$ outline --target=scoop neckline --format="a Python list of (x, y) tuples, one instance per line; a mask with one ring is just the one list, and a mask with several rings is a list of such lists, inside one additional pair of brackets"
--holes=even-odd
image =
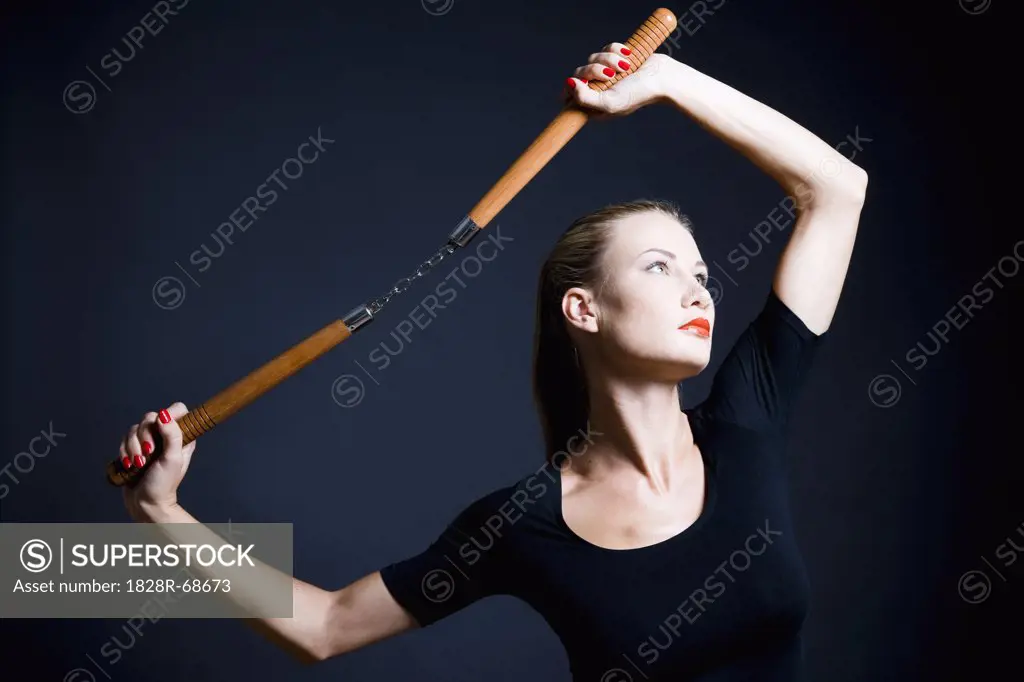
[[(715, 457), (710, 454), (710, 446), (704, 432), (703, 423), (693, 428), (695, 443), (699, 449), (704, 467), (705, 495), (703, 507), (699, 516), (688, 527), (669, 537), (655, 543), (639, 547), (618, 549), (605, 547), (592, 543), (576, 533), (565, 520), (562, 505), (563, 486), (561, 469), (558, 469), (555, 517), (559, 526), (574, 542), (590, 549), (609, 554), (624, 555), (654, 551), (681, 542), (685, 539), (694, 535), (708, 523), (717, 505), (718, 491), (718, 475)], [(684, 410), (690, 419), (692, 425), (700, 422), (698, 416), (689, 410)], [(698, 431), (700, 436), (698, 443)]]

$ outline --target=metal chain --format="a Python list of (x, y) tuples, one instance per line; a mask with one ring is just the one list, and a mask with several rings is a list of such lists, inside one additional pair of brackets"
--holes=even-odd
[(397, 281), (387, 293), (372, 300), (366, 307), (372, 315), (376, 315), (391, 299), (408, 289), (415, 280), (422, 277), (441, 262), (445, 257), (453, 253), (458, 246), (449, 241), (427, 260), (420, 264), (412, 274)]

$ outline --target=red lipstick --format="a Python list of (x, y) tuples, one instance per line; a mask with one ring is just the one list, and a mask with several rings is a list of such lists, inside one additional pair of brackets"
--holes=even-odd
[(706, 338), (710, 336), (710, 322), (705, 318), (699, 317), (691, 320), (685, 323), (679, 327), (680, 330), (689, 331)]

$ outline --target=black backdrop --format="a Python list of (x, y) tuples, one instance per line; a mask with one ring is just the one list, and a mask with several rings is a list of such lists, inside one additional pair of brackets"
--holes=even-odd
[[(7, 330), (3, 522), (127, 521), (119, 493), (103, 482), (102, 471), (126, 426), (176, 400), (194, 405), (416, 268), (552, 117), (566, 74), (609, 40), (622, 40), (658, 5), (633, 2), (189, 2), (131, 55), (121, 39), (134, 34), (155, 3), (47, 3), (4, 11), (3, 210)], [(1024, 593), (1024, 558), (1005, 550), (1008, 536), (1023, 542), (1018, 340), (1009, 333), (1022, 302), (1024, 243), (1008, 180), (1019, 175), (1006, 99), (1014, 96), (997, 33), (1011, 3), (1000, 0), (943, 0), (916, 11), (898, 3), (718, 0), (670, 7), (687, 23), (671, 54), (790, 116), (844, 151), (870, 172), (870, 187), (843, 299), (794, 425), (791, 465), (796, 522), (814, 588), (805, 647), (811, 680), (970, 680), (1011, 661)], [(637, 197), (673, 198), (690, 215), (718, 288), (720, 328), (711, 368), (683, 387), (684, 404), (702, 399), (718, 361), (762, 300), (787, 233), (756, 231), (784, 198), (779, 188), (751, 164), (670, 107), (588, 125), (488, 227), (511, 239), (497, 257), (452, 285), (458, 295), (428, 323), (412, 310), (453, 268), (443, 267), (389, 306), (372, 326), (202, 438), (180, 497), (184, 506), (202, 521), (293, 522), (295, 575), (333, 589), (423, 547), (465, 503), (538, 467), (541, 435), (530, 402), (529, 363), (535, 274), (554, 237), (576, 216), (607, 203)], [(512, 598), (495, 597), (434, 626), (304, 670), (237, 621), (161, 619), (131, 639), (120, 620), (4, 620), (4, 679), (61, 680), (134, 680), (307, 679), (568, 680), (565, 655), (540, 616)], [(278, 192), (277, 200), (213, 259), (192, 254), (221, 248), (211, 235), (310, 137), (334, 140)], [(13, 461), (35, 435), (50, 428), (63, 434), (46, 457)], [(969, 319), (949, 312), (971, 291), (983, 306)], [(334, 389), (345, 374), (362, 378), (364, 394)]]

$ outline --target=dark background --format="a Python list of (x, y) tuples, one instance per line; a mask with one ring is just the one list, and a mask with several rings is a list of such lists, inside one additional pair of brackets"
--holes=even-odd
[[(120, 493), (103, 482), (103, 469), (127, 426), (177, 400), (194, 406), (416, 268), (556, 114), (564, 78), (609, 40), (625, 40), (657, 3), (548, 1), (425, 3), (292, 2), (190, 2), (112, 78), (99, 64), (155, 3), (41, 3), (4, 9), (3, 210), (7, 338), (2, 466), (48, 425), (67, 435), (10, 488), (0, 510), (4, 522), (127, 522)], [(794, 425), (791, 469), (796, 522), (814, 590), (805, 648), (810, 680), (975, 680), (1003, 666), (1013, 671), (1024, 593), (1024, 556), (995, 576), (986, 565), (1011, 535), (1024, 547), (1019, 339), (1010, 336), (1021, 308), (1024, 273), (987, 281), (995, 294), (962, 329), (952, 330), (919, 370), (904, 357), (917, 344), (935, 350), (934, 325), (1024, 238), (1009, 181), (1020, 174), (1011, 121), (1013, 91), (996, 25), (1009, 23), (1006, 0), (918, 3), (728, 0), (691, 35), (681, 34), (673, 56), (788, 115), (833, 145), (859, 132), (870, 185), (844, 295)], [(529, 392), (534, 277), (551, 244), (574, 217), (615, 201), (644, 197), (672, 198), (695, 220), (699, 245), (720, 284), (718, 340), (710, 369), (683, 387), (684, 404), (702, 400), (717, 364), (763, 300), (785, 236), (777, 233), (742, 272), (728, 258), (784, 197), (769, 177), (674, 108), (651, 107), (619, 120), (590, 123), (490, 224), (514, 240), (424, 329), (416, 328), (385, 370), (373, 363), (394, 329), (454, 266), (446, 263), (387, 308), (375, 323), (202, 438), (179, 497), (200, 521), (293, 522), (295, 576), (333, 590), (425, 546), (466, 503), (539, 467), (542, 443)], [(6, 679), (60, 680), (80, 666), (100, 680), (568, 680), (566, 654), (538, 614), (511, 598), (496, 596), (438, 624), (305, 669), (237, 621), (162, 619), (131, 641), (121, 620), (5, 620), (1, 638)], [(228, 217), (317, 128), (335, 142), (203, 273), (188, 259)], [(332, 384), (345, 373), (362, 377), (367, 388), (360, 405), (343, 409), (332, 397)], [(74, 113), (61, 96), (75, 79), (92, 83), (97, 94), (89, 111)], [(185, 295), (172, 310), (153, 288), (167, 275), (181, 278)], [(992, 590), (960, 592), (958, 582), (970, 570), (989, 571)], [(123, 656), (114, 664), (99, 654), (115, 637)], [(667, 5), (683, 19), (690, 3)]]

